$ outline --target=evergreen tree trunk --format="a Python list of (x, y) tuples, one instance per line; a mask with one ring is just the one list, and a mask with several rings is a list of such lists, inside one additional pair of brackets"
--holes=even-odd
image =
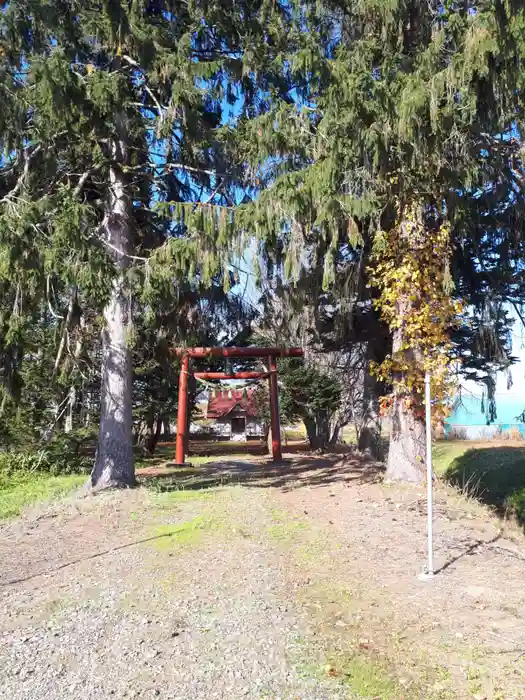
[(324, 451), (330, 442), (330, 436), (331, 438), (330, 429), (330, 422), (328, 416), (324, 415), (318, 418), (318, 424), (319, 426), (318, 431), (320, 438), (320, 449)]
[[(118, 166), (113, 166), (110, 171), (111, 189), (110, 207), (103, 224), (105, 239), (108, 249), (119, 271), (113, 282), (111, 296), (104, 310), (104, 321), (101, 381), (101, 404), (99, 438), (95, 464), (91, 477), (92, 486), (97, 489), (104, 488), (130, 486), (135, 484), (132, 444), (132, 364), (127, 332), (129, 313), (129, 300), (126, 295), (125, 270), (129, 263), (129, 252), (131, 248), (130, 203), (126, 190), (125, 177)], [(121, 136), (113, 145), (114, 160), (120, 163), (125, 162), (125, 143)]]
[(67, 415), (66, 415), (64, 431), (68, 433), (72, 432), (74, 427), (74, 414), (77, 401), (77, 393), (76, 388), (73, 384), (69, 389), (68, 398), (68, 402)]
[(126, 326), (127, 306), (123, 291), (123, 281), (120, 275), (114, 284), (110, 301), (104, 312), (105, 328), (103, 332), (103, 346), (101, 392), (101, 406), (99, 436), (96, 461), (91, 479), (93, 488), (107, 488), (117, 486), (129, 486), (135, 483), (132, 447), (132, 408), (131, 387), (132, 383), (131, 354), (127, 342)]
[(367, 454), (375, 459), (381, 459), (381, 421), (379, 416), (377, 378), (369, 373), (370, 362), (374, 359), (372, 344), (370, 340), (367, 344), (366, 361), (365, 369), (363, 375), (363, 390), (361, 416), (359, 427), (358, 448), (360, 452)]
[(155, 415), (153, 408), (151, 408), (144, 422), (141, 426), (138, 437), (138, 443), (144, 452), (149, 455), (153, 454), (157, 445), (161, 434), (163, 423), (163, 415), (158, 413)]
[(333, 445), (337, 444), (340, 440), (341, 433), (342, 427), (338, 420), (330, 429), (330, 433), (329, 444)]
[[(74, 383), (70, 387), (68, 397), (68, 406), (65, 424), (65, 433), (72, 432), (74, 428), (74, 416), (77, 411), (78, 399), (79, 399), (77, 389)], [(85, 325), (86, 324), (82, 316), (79, 321), (79, 335), (75, 345), (74, 357), (77, 365), (83, 350), (83, 339), (82, 335)]]
[(265, 443), (266, 441), (267, 450), (269, 455), (272, 455), (272, 451), (273, 447), (272, 446), (273, 442), (272, 433), (271, 427), (269, 427), (267, 432), (266, 434)]
[(306, 429), (307, 435), (311, 448), (315, 450), (324, 450), (329, 442), (329, 424), (328, 420), (318, 416), (317, 419), (309, 418), (304, 418), (303, 421)]
[(163, 426), (162, 431), (163, 437), (165, 441), (169, 441), (171, 438), (171, 433), (170, 420), (169, 415), (163, 418)]
[(78, 404), (79, 426), (83, 427), (85, 424), (86, 412), (87, 392), (85, 391), (84, 382), (82, 382), (77, 398)]
[(137, 439), (137, 443), (144, 452), (145, 454), (150, 453), (150, 448), (153, 439), (154, 425), (154, 415), (152, 407), (150, 407), (146, 416), (141, 423), (139, 429)]
[(82, 423), (83, 427), (87, 427), (90, 425), (92, 412), (92, 407), (93, 401), (91, 392), (83, 390), (82, 395)]
[(318, 442), (317, 435), (317, 431), (315, 422), (310, 418), (304, 418), (303, 421), (305, 427), (308, 440), (312, 449), (317, 449)]
[(395, 396), (393, 404), (392, 419), (392, 430), (389, 449), (386, 477), (395, 480), (419, 483), (424, 480), (425, 451), (425, 423), (416, 418), (411, 410), (405, 408), (403, 398)]
[[(386, 475), (388, 479), (418, 483), (424, 480), (424, 469), (426, 457), (425, 424), (423, 420), (415, 416), (413, 410), (407, 406), (411, 397), (405, 393), (401, 393), (394, 384), (394, 393), (392, 411), (392, 422)], [(395, 330), (393, 334), (393, 353), (399, 352), (403, 345), (403, 332), (402, 327)], [(401, 314), (405, 311), (408, 302), (404, 301), (399, 304)], [(416, 354), (411, 349), (411, 354)]]
[(163, 419), (162, 414), (157, 414), (155, 424), (155, 428), (152, 432), (151, 438), (149, 446), (149, 453), (153, 454), (156, 448), (160, 438), (163, 424)]
[(3, 417), (8, 400), (8, 396), (7, 392), (4, 392), (1, 403), (0, 404), (0, 417)]

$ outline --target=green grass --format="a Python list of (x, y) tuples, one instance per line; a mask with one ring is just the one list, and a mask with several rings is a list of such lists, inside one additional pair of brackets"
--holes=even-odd
[(159, 511), (172, 509), (178, 505), (193, 501), (203, 501), (212, 499), (214, 494), (211, 490), (197, 489), (175, 489), (162, 491), (153, 489), (152, 499), (156, 507)]
[(467, 441), (440, 442), (433, 450), (436, 472), (441, 475), (450, 483), (469, 495), (477, 498), (496, 509), (500, 513), (507, 512), (515, 516), (520, 524), (525, 525), (525, 447), (514, 445), (494, 446), (489, 442), (481, 446), (477, 444), (473, 445)]
[(351, 656), (338, 653), (327, 657), (323, 665), (319, 666), (311, 662), (303, 662), (298, 665), (299, 672), (306, 678), (315, 677), (321, 680), (327, 676), (344, 685), (348, 690), (348, 700), (397, 700), (415, 697), (404, 689), (390, 676), (379, 661), (360, 654)]
[(51, 476), (42, 474), (26, 473), (7, 474), (0, 472), (0, 519), (12, 518), (19, 516), (23, 509), (35, 503), (59, 498), (85, 483), (87, 476), (82, 475)]
[(145, 455), (142, 450), (137, 447), (134, 448), (134, 454), (135, 468), (138, 469), (149, 467), (161, 466), (163, 464), (168, 461), (173, 460), (174, 452), (174, 448), (171, 446), (159, 446), (151, 456)]
[(327, 550), (324, 533), (316, 531), (304, 518), (276, 509), (271, 509), (270, 514), (273, 522), (266, 527), (266, 533), (273, 544), (286, 549), (289, 555), (298, 565), (307, 564), (320, 560)]
[(433, 466), (436, 473), (440, 476), (444, 476), (454, 460), (462, 455), (471, 448), (468, 441), (441, 441), (434, 445), (432, 452), (433, 460)]
[[(135, 455), (135, 468), (138, 469), (153, 467), (161, 467), (167, 463), (173, 462), (174, 458), (174, 448), (161, 447), (151, 456)], [(191, 455), (186, 457), (186, 461), (193, 466), (200, 466), (215, 462), (221, 462), (229, 460), (243, 460), (249, 455), (234, 452), (230, 454), (206, 455)]]
[(356, 431), (354, 427), (350, 425), (343, 427), (341, 437), (344, 442), (349, 445), (353, 445), (357, 443)]
[(342, 674), (345, 682), (351, 693), (350, 698), (356, 697), (362, 700), (370, 698), (385, 700), (398, 700), (403, 697), (402, 692), (398, 684), (386, 674), (385, 670), (378, 664), (372, 660), (360, 657), (356, 657), (346, 661), (342, 667)]
[(205, 456), (191, 456), (187, 457), (188, 462), (194, 465), (204, 465), (210, 463), (217, 462), (221, 462), (229, 460), (241, 460), (241, 461), (250, 455), (242, 454), (237, 454), (233, 453), (231, 454), (224, 454), (215, 456), (211, 455)]
[[(135, 449), (135, 468), (138, 469), (152, 467), (158, 467), (174, 461), (175, 448), (171, 445), (168, 446), (162, 445), (157, 447), (153, 455), (149, 456), (142, 453), (139, 449)], [(234, 453), (225, 453), (214, 455), (191, 455), (186, 457), (186, 461), (194, 465), (203, 465), (212, 462), (216, 462), (233, 459), (241, 459), (246, 458), (246, 454)], [(214, 444), (210, 443), (212, 449)]]
[(288, 441), (299, 441), (306, 440), (306, 430), (303, 425), (298, 425), (300, 426), (286, 427), (283, 430), (283, 431)]

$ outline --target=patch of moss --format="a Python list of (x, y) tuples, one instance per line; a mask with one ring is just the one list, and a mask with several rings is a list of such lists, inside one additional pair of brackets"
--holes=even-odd
[(323, 608), (330, 605), (335, 605), (345, 609), (349, 608), (352, 603), (360, 598), (360, 592), (357, 587), (351, 589), (349, 585), (332, 580), (325, 580), (323, 581), (315, 581), (306, 585), (301, 593), (301, 599), (305, 602), (316, 602)]
[(327, 554), (327, 548), (326, 539), (319, 535), (314, 535), (295, 549), (294, 555), (298, 563), (310, 564), (319, 561), (323, 556)]
[(157, 526), (153, 532), (152, 537), (158, 538), (154, 542), (155, 548), (161, 551), (170, 550), (177, 547), (188, 547), (195, 546), (201, 542), (206, 534), (214, 530), (218, 529), (218, 524), (215, 518), (204, 516), (198, 516), (188, 521), (176, 525), (172, 524)]
[(299, 522), (292, 522), (274, 524), (267, 527), (267, 531), (270, 538), (277, 542), (286, 545), (291, 545), (297, 536), (303, 529), (303, 525)]
[(213, 494), (208, 491), (199, 489), (193, 490), (176, 489), (156, 494), (154, 498), (156, 505), (162, 509), (170, 508), (178, 504), (194, 501), (200, 501), (207, 500), (213, 497)]
[(293, 516), (283, 511), (276, 509), (271, 509), (272, 524), (266, 527), (267, 533), (272, 540), (284, 546), (290, 546), (296, 542), (301, 534), (307, 529), (308, 525), (302, 518)]

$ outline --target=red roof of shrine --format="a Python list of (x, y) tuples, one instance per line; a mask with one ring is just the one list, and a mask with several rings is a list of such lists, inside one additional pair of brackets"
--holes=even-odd
[(214, 396), (210, 396), (207, 407), (206, 417), (213, 419), (220, 418), (226, 416), (236, 408), (243, 410), (249, 417), (256, 417), (260, 414), (254, 400), (254, 396), (255, 388), (250, 389), (224, 389), (217, 392)]

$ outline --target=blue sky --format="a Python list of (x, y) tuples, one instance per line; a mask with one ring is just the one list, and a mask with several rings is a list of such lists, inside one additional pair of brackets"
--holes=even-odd
[[(517, 362), (510, 368), (512, 383), (509, 387), (507, 372), (501, 371), (496, 374), (496, 399), (497, 419), (494, 425), (518, 423), (517, 418), (525, 408), (525, 328), (511, 307), (509, 314), (515, 321), (512, 332), (512, 354), (517, 358)], [(486, 416), (481, 412), (482, 398), (487, 392), (484, 384), (468, 380), (460, 380), (461, 406), (452, 414), (447, 422), (462, 425), (482, 425), (486, 424)], [(487, 402), (485, 397), (485, 407)]]

